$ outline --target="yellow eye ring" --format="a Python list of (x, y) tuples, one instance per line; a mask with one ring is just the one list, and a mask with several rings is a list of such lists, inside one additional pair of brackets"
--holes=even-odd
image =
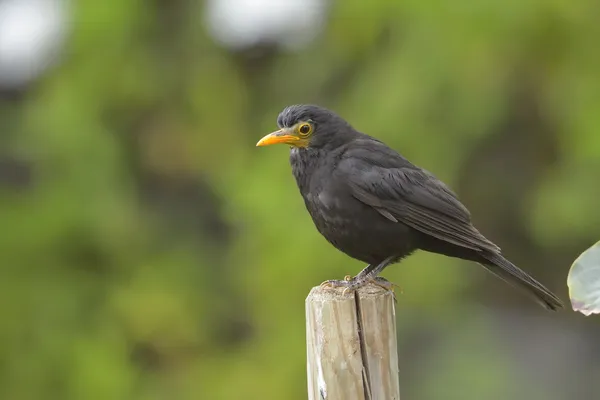
[(309, 135), (312, 131), (312, 126), (308, 123), (303, 123), (299, 125), (297, 129), (298, 132), (301, 136), (305, 136)]

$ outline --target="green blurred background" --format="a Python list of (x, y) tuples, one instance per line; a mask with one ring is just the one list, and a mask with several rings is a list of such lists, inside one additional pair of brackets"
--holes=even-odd
[[(453, 187), (470, 210), (479, 229), (503, 248), (504, 254), (567, 300), (566, 277), (571, 261), (599, 238), (600, 150), (600, 5), (597, 1), (537, 0), (430, 1), (418, 0), (215, 0), (206, 2), (185, 0), (0, 0), (0, 398), (8, 400), (306, 399), (304, 300), (311, 287), (326, 279), (357, 273), (364, 266), (333, 249), (314, 229), (290, 172), (287, 147), (255, 148), (256, 140), (276, 128), (276, 116), (285, 105), (310, 102), (335, 109), (358, 129), (379, 138)], [(475, 264), (420, 252), (382, 274), (404, 288), (397, 305), (401, 390), (406, 400), (591, 399), (600, 397), (600, 325), (573, 312), (549, 313)]]

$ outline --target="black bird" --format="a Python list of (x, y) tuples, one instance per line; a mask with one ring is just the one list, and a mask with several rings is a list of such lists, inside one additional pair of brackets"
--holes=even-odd
[(317, 229), (333, 246), (351, 257), (370, 264), (352, 279), (326, 281), (329, 285), (353, 290), (371, 281), (375, 281), (383, 285), (386, 280), (377, 276), (386, 266), (397, 262), (419, 249), (476, 262), (507, 282), (523, 289), (547, 309), (556, 310), (563, 307), (561, 300), (540, 283), (502, 256), (500, 248), (486, 238), (472, 225), (469, 212), (452, 191), (432, 174), (416, 166), (380, 141), (356, 130), (346, 121), (332, 111), (313, 105), (294, 105), (286, 108), (278, 115), (277, 124), (280, 129), (262, 138), (256, 146), (263, 146), (280, 143), (291, 145), (290, 164), (302, 197)]

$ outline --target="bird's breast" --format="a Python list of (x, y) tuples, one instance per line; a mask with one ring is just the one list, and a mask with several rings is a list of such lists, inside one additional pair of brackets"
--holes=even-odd
[(344, 201), (338, 196), (326, 190), (323, 190), (319, 192), (310, 192), (306, 194), (305, 201), (307, 208), (313, 219), (316, 223), (320, 224), (324, 223), (331, 224), (342, 223), (347, 224), (351, 222), (351, 216), (348, 212), (348, 200), (344, 206)]
[(304, 196), (306, 207), (319, 231), (326, 236), (334, 234), (338, 236), (353, 234), (359, 231), (358, 222), (356, 215), (370, 211), (347, 191), (333, 183), (322, 187), (318, 190), (311, 190)]

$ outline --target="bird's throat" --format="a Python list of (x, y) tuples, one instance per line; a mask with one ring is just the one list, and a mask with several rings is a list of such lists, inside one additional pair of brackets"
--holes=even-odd
[(304, 189), (308, 189), (311, 177), (320, 166), (320, 162), (323, 158), (321, 155), (321, 150), (312, 148), (292, 148), (290, 152), (290, 162), (293, 174), (296, 180), (298, 186), (301, 191)]

